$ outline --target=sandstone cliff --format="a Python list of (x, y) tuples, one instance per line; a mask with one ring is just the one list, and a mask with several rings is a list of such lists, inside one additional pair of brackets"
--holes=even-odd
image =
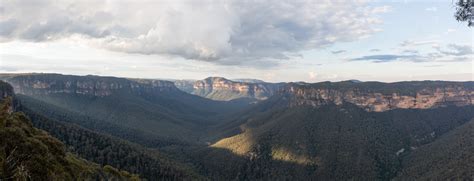
[(152, 93), (163, 91), (179, 91), (172, 82), (159, 80), (133, 79), (129, 79), (110, 77), (86, 76), (74, 76), (54, 74), (33, 74), (31, 75), (22, 75), (7, 77), (3, 79), (12, 85), (16, 93), (28, 95), (43, 95), (59, 93), (78, 94), (102, 97), (111, 95), (113, 92), (124, 91), (132, 92), (137, 94)]
[(5, 82), (1, 81), (0, 82), (0, 100), (2, 100), (7, 97), (11, 97), (15, 95), (14, 94), (12, 86)]
[[(188, 87), (188, 93), (216, 100), (230, 100), (242, 98), (247, 98), (259, 100), (264, 100), (274, 95), (285, 95), (289, 97), (289, 106), (307, 105), (316, 107), (331, 103), (340, 105), (346, 102), (354, 104), (370, 111), (384, 111), (399, 108), (407, 109), (412, 108), (424, 109), (452, 105), (462, 106), (474, 104), (474, 82), (455, 82), (437, 81), (405, 82), (391, 83), (346, 81), (340, 82), (325, 82), (312, 84), (304, 83), (262, 83), (238, 82), (219, 77), (210, 77), (203, 80), (179, 82), (178, 85)], [(30, 95), (44, 95), (56, 93), (69, 93), (103, 97), (108, 96), (115, 92), (126, 92), (138, 94), (158, 94), (164, 91), (182, 92), (175, 86), (176, 82), (146, 79), (130, 79), (110, 77), (88, 76), (74, 76), (54, 74), (24, 74), (0, 77), (12, 85), (16, 93)], [(8, 86), (3, 86), (0, 92), (4, 98), (10, 93)], [(191, 82), (193, 87), (191, 92), (190, 87)]]
[(195, 80), (175, 80), (173, 81), (176, 87), (183, 91), (188, 93), (192, 93), (194, 90), (194, 83), (197, 81)]
[(300, 85), (296, 84), (290, 84), (279, 91), (279, 94), (286, 95), (290, 97), (289, 106), (294, 106), (307, 105), (317, 107), (327, 104), (333, 103), (339, 105), (345, 102), (351, 103), (361, 107), (369, 111), (383, 111), (400, 108), (405, 109), (415, 108), (418, 109), (423, 109), (454, 105), (458, 106), (473, 105), (474, 103), (472, 99), (474, 95), (474, 82), (454, 82), (434, 81), (412, 82), (387, 83), (373, 82), (357, 83), (346, 81), (348, 82), (341, 82), (331, 83), (327, 82), (321, 83)]
[(220, 77), (210, 77), (203, 80), (196, 81), (193, 86), (193, 94), (212, 99), (217, 100), (224, 100), (226, 101), (241, 98), (250, 98), (260, 100), (266, 99), (274, 94), (282, 84), (277, 84), (261, 82), (256, 83), (244, 81), (240, 82), (230, 80)]

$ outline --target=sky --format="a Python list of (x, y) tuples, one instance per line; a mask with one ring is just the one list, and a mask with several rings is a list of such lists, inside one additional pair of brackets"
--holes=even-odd
[(474, 31), (465, 24), (454, 19), (455, 7), (452, 0), (168, 0), (83, 0), (79, 1), (61, 0), (1, 0), (0, 5), (0, 73), (19, 73), (34, 72), (147, 78), (170, 79), (203, 79), (210, 76), (220, 76), (232, 79), (251, 78), (274, 82), (304, 81), (308, 82), (353, 80), (390, 82), (414, 80), (433, 80), (474, 81)]

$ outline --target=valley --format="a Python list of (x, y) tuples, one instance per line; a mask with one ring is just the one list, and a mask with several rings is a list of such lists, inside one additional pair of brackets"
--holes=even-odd
[(430, 181), (435, 180), (474, 181), (474, 0), (296, 0), (211, 0), (207, 1), (179, 0), (1, 0), (0, 5), (0, 181), (295, 181)]
[(79, 157), (74, 153), (68, 151), (63, 143), (42, 130), (35, 128), (27, 116), (20, 112), (15, 112), (16, 101), (12, 100), (13, 92), (13, 88), (4, 82), (0, 82), (0, 92), (2, 96), (0, 100), (2, 101), (0, 113), (0, 179), (11, 180), (15, 179), (20, 180), (41, 180), (45, 178), (56, 180), (71, 180), (73, 179), (86, 180), (98, 179), (103, 180), (139, 180), (139, 176), (124, 170), (119, 170), (107, 164), (99, 164), (91, 162)]
[[(474, 176), (469, 161), (474, 155), (469, 151), (474, 143), (471, 126), (474, 116), (474, 82), (419, 81), (387, 83), (350, 81), (310, 83), (271, 83), (255, 80), (231, 80), (219, 77), (210, 77), (203, 80), (164, 80), (52, 74), (1, 74), (0, 79), (11, 85), (12, 92), (3, 91), (3, 97), (13, 97), (15, 111), (23, 112), (36, 128), (44, 130), (65, 144), (68, 151), (100, 165), (107, 165), (136, 174), (142, 179), (153, 180), (289, 180), (404, 180), (408, 178), (433, 179), (439, 178), (454, 179), (468, 179)], [(440, 160), (450, 160), (444, 166)], [(427, 169), (426, 165), (440, 165)], [(447, 166), (454, 171), (445, 171)]]

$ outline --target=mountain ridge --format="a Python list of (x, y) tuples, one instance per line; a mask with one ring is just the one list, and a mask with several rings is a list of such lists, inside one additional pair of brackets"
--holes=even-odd
[(346, 101), (357, 105), (369, 111), (384, 111), (394, 109), (402, 109), (415, 108), (424, 109), (448, 105), (452, 104), (461, 106), (474, 104), (474, 82), (459, 82), (437, 81), (414, 81), (390, 83), (370, 82), (356, 82), (345, 81), (341, 82), (326, 82), (310, 84), (295, 84), (291, 83), (277, 92), (281, 95), (289, 95), (292, 100), (291, 106), (304, 105), (309, 105), (315, 107), (325, 104), (332, 103), (339, 105)]
[(227, 101), (242, 98), (249, 98), (257, 100), (264, 100), (273, 95), (283, 83), (268, 83), (263, 81), (252, 79), (231, 80), (223, 77), (209, 77), (202, 80), (189, 81), (181, 80), (175, 81), (175, 85), (182, 90), (189, 93), (214, 100), (218, 100)]

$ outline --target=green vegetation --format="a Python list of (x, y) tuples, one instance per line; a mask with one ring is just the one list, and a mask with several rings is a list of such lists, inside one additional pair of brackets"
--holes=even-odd
[[(17, 98), (22, 105), (20, 108), (25, 112), (34, 112), (52, 120), (58, 120), (67, 123), (72, 123), (91, 130), (111, 135), (137, 143), (150, 147), (160, 147), (179, 144), (184, 144), (183, 142), (175, 138), (161, 138), (156, 135), (164, 134), (157, 130), (164, 129), (160, 127), (153, 132), (147, 132), (137, 129), (125, 126), (117, 123), (119, 120), (111, 119), (107, 119), (105, 120), (93, 117), (83, 112), (75, 111), (75, 110), (54, 105), (28, 96), (18, 95)], [(130, 111), (125, 111), (122, 113), (135, 114)], [(32, 122), (36, 123), (35, 118)], [(153, 127), (147, 128), (151, 130)], [(128, 118), (121, 118), (120, 120), (124, 119)], [(116, 109), (115, 107), (110, 109)]]
[(406, 180), (410, 179), (423, 180), (472, 180), (474, 176), (474, 119), (467, 123), (442, 136), (432, 143), (420, 147), (413, 151), (413, 153), (407, 156), (404, 160), (404, 168), (400, 173), (396, 180)]
[[(266, 171), (262, 179), (267, 180), (282, 178), (301, 178), (347, 180), (388, 180), (394, 178), (403, 169), (402, 160), (411, 153), (413, 149), (434, 141), (440, 136), (464, 124), (474, 117), (474, 106), (460, 107), (450, 106), (442, 108), (422, 110), (414, 109), (400, 109), (383, 112), (367, 112), (356, 106), (347, 104), (341, 106), (331, 105), (315, 108), (310, 107), (280, 108), (278, 101), (270, 104), (261, 104), (261, 112), (256, 108), (250, 111), (250, 116), (243, 116), (244, 124), (240, 125), (241, 133), (218, 141), (213, 147), (227, 150), (241, 157), (258, 158), (257, 161), (247, 160), (238, 165), (252, 165)], [(207, 159), (203, 165), (209, 166), (208, 170), (214, 170), (217, 163), (227, 163), (226, 161), (217, 159), (222, 152), (209, 150), (203, 154), (210, 158), (214, 158), (213, 163)], [(239, 175), (249, 176), (254, 174), (247, 170), (234, 169), (219, 177), (230, 178)], [(228, 129), (224, 124), (222, 129)], [(276, 105), (274, 109), (270, 107)]]
[[(13, 153), (29, 154), (38, 159), (35, 163), (48, 164), (43, 168), (39, 168), (33, 162), (21, 161), (24, 166), (12, 170), (2, 165), (2, 175), (24, 175), (24, 168), (28, 168), (28, 172), (51, 179), (89, 178), (108, 179), (115, 177), (136, 178), (131, 172), (149, 180), (380, 180), (443, 179), (468, 180), (473, 178), (472, 168), (474, 143), (473, 127), (474, 106), (455, 106), (447, 104), (432, 109), (397, 109), (381, 112), (369, 112), (351, 103), (344, 102), (340, 105), (327, 103), (317, 107), (290, 105), (293, 95), (279, 94), (253, 105), (248, 105), (249, 100), (238, 100), (227, 102), (214, 101), (187, 94), (175, 89), (127, 89), (113, 90), (109, 96), (97, 96), (71, 93), (63, 90), (70, 81), (85, 81), (93, 85), (108, 85), (115, 82), (122, 84), (149, 84), (154, 82), (142, 80), (51, 75), (29, 75), (21, 79), (10, 76), (9, 80), (37, 82), (35, 76), (42, 81), (50, 81), (51, 90), (47, 89), (43, 93), (15, 96), (15, 109), (24, 113), (7, 113), (1, 124), (3, 130), (10, 130), (1, 139), (16, 138), (18, 142), (6, 142), (2, 154), (2, 164)], [(450, 82), (432, 81), (391, 83), (343, 81), (335, 83), (291, 84), (303, 89), (334, 89), (341, 92), (358, 91), (362, 93), (373, 93), (411, 95), (420, 90), (453, 87), (462, 91), (473, 91), (473, 82)], [(47, 132), (64, 143), (67, 149), (58, 141), (32, 125)], [(18, 151), (9, 145), (21, 145), (27, 143)], [(78, 158), (74, 154), (98, 164), (94, 164)], [(27, 116), (33, 122), (26, 125)], [(11, 87), (5, 89), (12, 96)], [(17, 161), (24, 158), (16, 155)]]
[[(102, 132), (135, 142), (151, 147), (160, 147), (172, 144), (182, 144), (182, 142), (196, 142), (202, 135), (202, 131), (206, 126), (215, 124), (220, 121), (220, 117), (239, 110), (248, 105), (246, 101), (233, 101), (229, 102), (215, 101), (184, 93), (176, 88), (163, 89), (159, 88), (153, 89), (151, 83), (143, 80), (133, 80), (109, 77), (85, 76), (69, 76), (54, 74), (39, 74), (37, 75), (24, 75), (6, 78), (8, 82), (18, 86), (20, 91), (19, 100), (29, 108), (48, 117), (77, 124), (95, 131)], [(99, 96), (77, 93), (77, 84), (85, 86), (90, 94), (99, 91), (110, 93), (110, 96)], [(46, 86), (48, 88), (33, 88), (35, 84)], [(107, 87), (122, 87), (117, 89), (101, 89)], [(173, 83), (164, 81), (164, 83)], [(28, 86), (24, 85), (25, 81)]]
[(112, 167), (108, 166), (103, 168), (98, 165), (79, 158), (72, 154), (66, 152), (64, 145), (58, 140), (50, 136), (44, 131), (34, 128), (29, 120), (24, 114), (17, 112), (11, 112), (11, 99), (9, 98), (4, 101), (0, 114), (0, 180), (90, 180), (94, 179), (113, 180), (139, 180), (138, 176), (124, 171), (120, 171)]
[(240, 98), (248, 97), (247, 93), (243, 92), (234, 91), (228, 90), (214, 90), (211, 92), (207, 92), (204, 90), (195, 90), (193, 93), (200, 96), (215, 100), (232, 100)]
[(149, 150), (141, 146), (106, 135), (97, 133), (72, 124), (47, 118), (26, 108), (21, 107), (21, 110), (27, 114), (32, 120), (36, 127), (46, 130), (52, 135), (64, 142), (68, 147), (70, 151), (75, 153), (84, 158), (93, 161), (102, 165), (108, 165), (134, 173), (137, 173), (144, 178), (152, 180), (156, 179), (165, 180), (187, 179), (188, 180), (202, 180), (203, 178), (196, 173), (187, 165), (179, 163), (168, 158), (164, 155), (154, 150)]
[(474, 1), (472, 0), (456, 0), (455, 2), (456, 11), (455, 16), (456, 20), (462, 22), (466, 22), (468, 23), (468, 27), (470, 27), (474, 26)]

